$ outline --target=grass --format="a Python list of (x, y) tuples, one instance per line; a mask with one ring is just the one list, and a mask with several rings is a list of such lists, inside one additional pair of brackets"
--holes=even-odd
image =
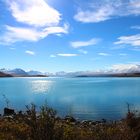
[(36, 106), (32, 104), (31, 106), (27, 106), (27, 110), (24, 114), (20, 112), (13, 116), (3, 117), (0, 118), (0, 140), (140, 140), (140, 117), (135, 115), (137, 114), (133, 112), (132, 113), (129, 109), (127, 115), (126, 113), (126, 118), (120, 121), (114, 123), (109, 122), (99, 123), (83, 123), (76, 121), (65, 120), (60, 118), (56, 117), (56, 113), (53, 109), (46, 106), (42, 106), (40, 109), (40, 113), (36, 113)]

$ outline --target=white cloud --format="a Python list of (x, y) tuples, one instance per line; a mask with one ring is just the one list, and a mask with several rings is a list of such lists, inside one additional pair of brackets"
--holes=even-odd
[(6, 31), (4, 35), (2, 36), (1, 37), (0, 42), (3, 43), (7, 44), (16, 42), (17, 41), (37, 41), (38, 39), (39, 37), (40, 39), (40, 33), (34, 29), (32, 28), (33, 29), (29, 28), (22, 28), (18, 27), (6, 26)]
[(17, 48), (12, 47), (8, 49), (12, 50), (15, 50)]
[(50, 56), (51, 58), (55, 58), (57, 56), (52, 54)]
[(44, 38), (51, 34), (56, 34), (54, 35), (60, 34), (64, 34), (68, 33), (68, 25), (65, 24), (64, 27), (58, 27), (60, 26), (52, 27), (47, 27), (43, 29), (27, 28), (19, 27), (5, 26), (6, 28), (5, 32), (2, 36), (1, 34), (0, 43), (1, 44), (3, 44), (8, 45), (12, 43), (14, 43), (20, 41), (32, 41), (34, 42)]
[(113, 9), (109, 6), (104, 6), (106, 7), (103, 7), (99, 9), (95, 10), (97, 11), (92, 11), (86, 10), (88, 11), (79, 10), (78, 12), (74, 17), (77, 21), (86, 22), (84, 23), (94, 22), (98, 22), (103, 21), (109, 19), (111, 14), (113, 13)]
[(30, 25), (36, 26), (38, 27), (43, 26), (47, 26), (58, 25), (58, 24), (61, 19), (61, 15), (58, 11), (47, 4), (45, 0), (7, 0), (7, 2), (11, 11), (13, 17), (19, 22), (21, 22)]
[(19, 41), (37, 41), (46, 37), (51, 34), (58, 35), (56, 36), (61, 36), (61, 34), (66, 34), (68, 33), (69, 25), (65, 23), (64, 26), (60, 26), (61, 14), (55, 9), (49, 6), (45, 0), (32, 0), (26, 1), (28, 0), (23, 1), (19, 0), (6, 0), (7, 4), (8, 5), (12, 15), (15, 19), (17, 21), (17, 25), (20, 22), (24, 24), (24, 28), (20, 23), (20, 26), (14, 26), (5, 25), (4, 33), (1, 35), (0, 36), (0, 44), (8, 45)]
[(80, 9), (82, 8), (78, 8), (78, 12), (77, 13), (74, 17), (75, 20), (85, 23), (95, 23), (111, 19), (117, 17), (133, 15), (135, 16), (140, 15), (140, 1), (138, 0), (130, 0), (126, 1), (122, 0), (105, 0), (95, 1), (91, 0), (91, 2), (87, 7)]
[(101, 39), (95, 38), (90, 39), (92, 40), (84, 41), (75, 41), (70, 43), (73, 48), (77, 48), (89, 46), (98, 44), (100, 40)]
[(64, 24), (64, 26), (62, 27), (56, 26), (52, 27), (48, 27), (43, 30), (44, 33), (50, 34), (54, 34), (59, 35), (63, 33), (66, 34), (68, 33), (69, 25), (68, 24)]
[(127, 54), (125, 53), (121, 53), (118, 55), (123, 56), (127, 56)]
[(108, 56), (110, 54), (106, 53), (100, 52), (102, 53), (98, 53), (98, 55), (103, 56)]
[(111, 71), (116, 73), (120, 73), (131, 72), (140, 72), (140, 65), (138, 64), (116, 64), (118, 65), (114, 65), (111, 67)]
[(28, 50), (26, 50), (25, 53), (31, 55), (35, 55), (35, 52)]
[(77, 51), (81, 52), (80, 53), (84, 54), (88, 54), (88, 51), (81, 49)]
[(138, 29), (139, 30), (140, 29), (140, 25), (134, 25), (136, 26), (131, 26), (131, 29)]
[(129, 11), (130, 14), (132, 15), (132, 14), (136, 15), (140, 15), (140, 0), (130, 0)]
[(137, 35), (126, 36), (122, 36), (118, 38), (119, 41), (113, 43), (115, 44), (119, 45), (118, 44), (130, 45), (135, 47), (140, 46), (140, 34), (135, 34)]
[(58, 56), (69, 57), (78, 56), (78, 54), (57, 54)]

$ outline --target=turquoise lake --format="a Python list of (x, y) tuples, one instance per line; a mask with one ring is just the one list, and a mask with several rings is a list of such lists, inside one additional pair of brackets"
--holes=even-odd
[(57, 110), (58, 115), (62, 116), (68, 115), (72, 115), (77, 118), (85, 120), (86, 119), (99, 120), (103, 118), (110, 120), (116, 120), (120, 119), (124, 117), (127, 111), (127, 103), (129, 103), (131, 108), (135, 109), (140, 111), (140, 78), (82, 78), (48, 78), (0, 78), (0, 113), (6, 105), (3, 97), (3, 93), (10, 101), (9, 105), (11, 108), (15, 108), (17, 110), (21, 110), (19, 109), (25, 110), (25, 105), (32, 103), (36, 104), (38, 108), (42, 105), (47, 104), (51, 107)]

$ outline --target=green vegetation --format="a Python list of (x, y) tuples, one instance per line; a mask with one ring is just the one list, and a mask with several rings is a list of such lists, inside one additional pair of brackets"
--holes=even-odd
[(56, 112), (52, 109), (46, 106), (42, 106), (40, 109), (40, 113), (36, 112), (36, 106), (32, 104), (31, 106), (27, 106), (27, 110), (25, 113), (19, 112), (16, 114), (12, 116), (4, 116), (0, 118), (0, 140), (139, 140), (140, 138), (140, 117), (135, 115), (137, 114), (132, 112), (129, 109), (125, 119), (122, 120), (117, 122), (99, 122), (87, 121), (81, 122), (77, 121), (73, 118), (68, 117), (64, 119), (60, 118), (56, 116)]

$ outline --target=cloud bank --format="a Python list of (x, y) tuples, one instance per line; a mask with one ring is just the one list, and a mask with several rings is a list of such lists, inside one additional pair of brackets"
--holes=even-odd
[(118, 65), (113, 65), (111, 68), (110, 72), (119, 73), (129, 73), (136, 72), (140, 72), (140, 65), (138, 64), (116, 64)]
[(118, 44), (130, 45), (136, 47), (140, 46), (140, 34), (135, 34), (137, 35), (126, 36), (122, 36), (118, 38), (119, 41), (113, 43), (115, 44), (119, 45)]
[(80, 22), (87, 23), (97, 23), (99, 22), (108, 20), (114, 18), (125, 16), (129, 16), (133, 15), (135, 16), (140, 15), (140, 1), (138, 0), (126, 0), (128, 1), (122, 0), (103, 0), (97, 1), (91, 0), (89, 5), (83, 8), (79, 7), (75, 16), (74, 17), (75, 20)]
[(58, 11), (47, 4), (45, 0), (23, 0), (25, 1), (17, 0), (7, 0), (7, 4), (9, 5), (9, 8), (13, 17), (14, 17), (16, 21), (21, 22), (28, 25), (31, 25), (39, 27), (40, 26), (47, 26), (58, 25), (58, 24), (61, 19), (61, 15)]
[(27, 28), (21, 27), (15, 27), (6, 25), (5, 28), (5, 33), (1, 36), (0, 40), (1, 44), (4, 44), (9, 45), (9, 44), (21, 41), (27, 41), (34, 42), (44, 38), (48, 36), (48, 35), (55, 34), (55, 35), (60, 34), (67, 34), (68, 32), (68, 25), (66, 24), (62, 27), (57, 26), (55, 27), (47, 27), (42, 29), (38, 29), (30, 27), (31, 28), (25, 27)]
[(57, 10), (50, 6), (49, 6), (45, 0), (31, 0), (27, 1), (15, 0), (6, 0), (6, 3), (9, 10), (12, 16), (15, 20), (17, 22), (17, 26), (5, 25), (5, 32), (0, 37), (1, 38), (0, 40), (1, 44), (9, 44), (14, 43), (20, 41), (37, 41), (46, 37), (51, 34), (58, 35), (63, 34), (67, 34), (68, 32), (69, 25), (65, 23), (63, 23), (63, 26), (60, 26), (61, 22), (61, 14)]

